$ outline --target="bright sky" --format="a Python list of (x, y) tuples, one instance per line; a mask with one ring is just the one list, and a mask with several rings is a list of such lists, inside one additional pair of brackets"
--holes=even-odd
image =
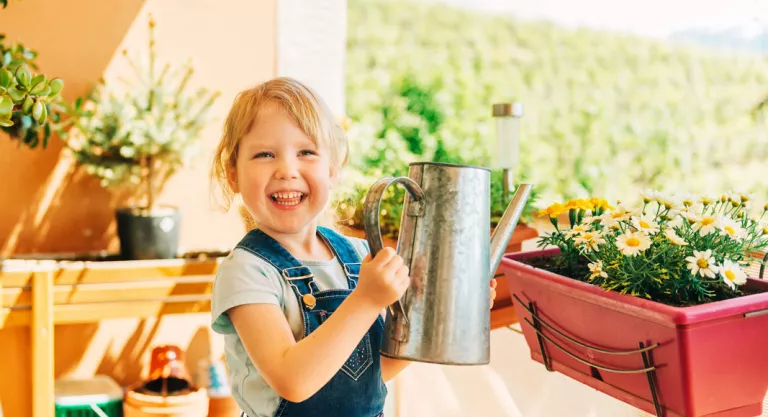
[(473, 9), (497, 12), (511, 12), (521, 17), (545, 18), (566, 25), (584, 25), (599, 28), (627, 31), (650, 36), (666, 36), (675, 31), (697, 27), (719, 28), (728, 27), (742, 27), (746, 35), (751, 35), (760, 30), (768, 30), (768, 0), (569, 0), (431, 0)]

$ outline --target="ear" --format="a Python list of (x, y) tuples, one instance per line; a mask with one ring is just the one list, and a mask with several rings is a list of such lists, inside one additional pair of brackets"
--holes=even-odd
[(237, 172), (236, 167), (232, 166), (228, 168), (227, 173), (227, 179), (230, 187), (235, 194), (239, 193), (239, 189), (237, 176)]
[(343, 178), (343, 171), (344, 170), (336, 168), (338, 169), (331, 168), (330, 171), (330, 176), (331, 186), (333, 187), (339, 184), (339, 183)]

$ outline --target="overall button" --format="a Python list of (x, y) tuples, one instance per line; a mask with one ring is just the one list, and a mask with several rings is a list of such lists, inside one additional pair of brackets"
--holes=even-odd
[(306, 294), (304, 295), (303, 295), (302, 299), (307, 308), (311, 309), (315, 307), (316, 303), (316, 298), (311, 294)]

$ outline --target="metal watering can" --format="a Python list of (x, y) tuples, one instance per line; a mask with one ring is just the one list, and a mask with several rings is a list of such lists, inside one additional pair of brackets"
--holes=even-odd
[(490, 239), (490, 170), (482, 167), (426, 162), (410, 163), (408, 177), (386, 177), (379, 180), (369, 189), (364, 205), (363, 222), (372, 257), (383, 249), (379, 218), (381, 199), (386, 189), (397, 182), (407, 189), (401, 220), (397, 250), (410, 270), (411, 284), (401, 299), (389, 307), (385, 323), (385, 333), (380, 351), (385, 356), (413, 361), (457, 365), (482, 365), (490, 362), (490, 319), (489, 302), (490, 282), (517, 224), (532, 187), (529, 183), (520, 185)]

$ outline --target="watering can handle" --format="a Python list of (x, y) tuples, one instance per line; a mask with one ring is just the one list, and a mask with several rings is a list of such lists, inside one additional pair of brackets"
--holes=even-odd
[[(363, 224), (370, 250), (371, 258), (375, 257), (384, 247), (380, 226), (379, 217), (381, 200), (385, 191), (391, 184), (401, 183), (414, 201), (421, 201), (424, 196), (423, 190), (417, 183), (408, 177), (384, 177), (376, 182), (369, 190), (365, 200), (363, 212)], [(407, 322), (407, 317), (404, 309), (400, 301), (395, 301), (403, 317)], [(394, 316), (394, 312), (390, 305), (390, 311)]]

